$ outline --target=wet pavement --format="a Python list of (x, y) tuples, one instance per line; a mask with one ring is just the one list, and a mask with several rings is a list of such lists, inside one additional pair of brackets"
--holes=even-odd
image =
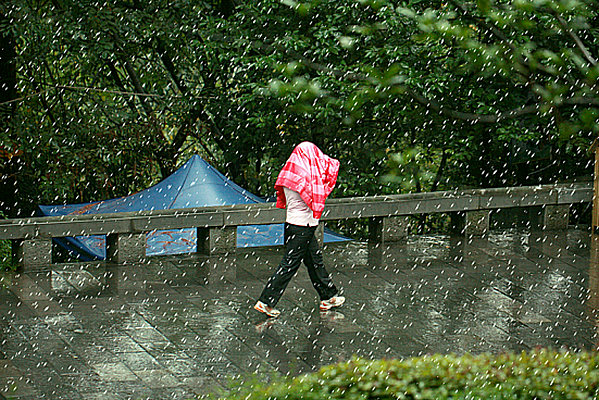
[(283, 312), (279, 320), (266, 319), (251, 308), (282, 255), (280, 248), (244, 249), (235, 256), (210, 257), (197, 255), (152, 258), (148, 265), (112, 266), (101, 263), (54, 266), (51, 271), (4, 276), (0, 290), (0, 395), (17, 399), (189, 399), (231, 385), (230, 376), (257, 374), (266, 377), (279, 373), (297, 375), (356, 355), (371, 358), (402, 358), (431, 353), (470, 353), (516, 351), (540, 347), (594, 349), (598, 343), (599, 287), (599, 240), (584, 229), (557, 233), (510, 231), (495, 232), (485, 239), (466, 240), (447, 236), (415, 236), (402, 243), (376, 247), (360, 242), (332, 244), (325, 247), (325, 264), (348, 301), (339, 311), (319, 313), (317, 297), (304, 267), (292, 281), (277, 307)]

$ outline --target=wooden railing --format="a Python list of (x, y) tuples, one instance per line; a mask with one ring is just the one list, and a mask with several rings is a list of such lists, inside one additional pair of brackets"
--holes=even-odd
[[(234, 251), (236, 244), (236, 226), (281, 223), (285, 221), (285, 211), (274, 207), (274, 202), (243, 205), (99, 214), (56, 216), (0, 220), (0, 239), (13, 239), (17, 262), (27, 268), (48, 266), (51, 262), (51, 239), (55, 238), (85, 235), (107, 235), (107, 260), (118, 263), (139, 261), (145, 257), (145, 233), (155, 230), (189, 228), (198, 228), (198, 251), (213, 254)], [(370, 220), (371, 240), (380, 242), (395, 241), (407, 235), (407, 217), (411, 215), (439, 213), (457, 213), (465, 216), (464, 233), (470, 235), (484, 234), (489, 228), (490, 211), (496, 209), (543, 206), (543, 229), (563, 229), (567, 227), (570, 204), (593, 201), (593, 188), (591, 183), (581, 183), (469, 190), (463, 190), (396, 195), (375, 196), (329, 199), (322, 217), (322, 221), (365, 218)]]

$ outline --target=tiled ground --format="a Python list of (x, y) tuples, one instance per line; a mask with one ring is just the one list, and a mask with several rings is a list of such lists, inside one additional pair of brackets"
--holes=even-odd
[(466, 240), (443, 236), (411, 237), (407, 242), (376, 248), (357, 242), (326, 246), (325, 263), (348, 300), (340, 311), (321, 314), (317, 309), (317, 298), (303, 267), (293, 281), (277, 307), (284, 313), (278, 320), (267, 320), (251, 308), (281, 256), (281, 249), (240, 250), (237, 256), (218, 257), (192, 256), (153, 259), (148, 265), (112, 266), (101, 264), (55, 266), (52, 271), (5, 276), (0, 295), (0, 394), (9, 399), (189, 399), (228, 385), (230, 375), (286, 373), (299, 374), (356, 355), (367, 357), (406, 357), (429, 353), (498, 352), (546, 346), (593, 350), (598, 342), (599, 274), (597, 240), (586, 231), (572, 229), (566, 233), (495, 232), (487, 239)]

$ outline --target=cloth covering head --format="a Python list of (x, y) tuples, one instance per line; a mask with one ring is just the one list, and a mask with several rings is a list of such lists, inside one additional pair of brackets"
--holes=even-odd
[(323, 211), (326, 199), (333, 189), (336, 183), (340, 164), (338, 160), (325, 155), (315, 144), (305, 141), (296, 146), (280, 173), (275, 184), (277, 195), (276, 208), (286, 208), (286, 199), (283, 188), (286, 187), (299, 193), (301, 197), (312, 211), (314, 218), (320, 219)]

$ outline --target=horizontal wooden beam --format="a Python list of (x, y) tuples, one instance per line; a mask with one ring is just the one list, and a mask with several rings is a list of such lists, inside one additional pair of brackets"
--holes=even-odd
[[(228, 206), (144, 211), (102, 214), (93, 214), (40, 217), (0, 220), (0, 239), (26, 239), (121, 233), (138, 233), (164, 229), (170, 229), (233, 226), (281, 223), (285, 221), (285, 211), (276, 208), (273, 202)], [(483, 189), (462, 190), (407, 194), (329, 199), (321, 220), (331, 220), (468, 211), (580, 203), (593, 201), (593, 183), (583, 183)]]
[(0, 239), (28, 239), (44, 237), (64, 237), (86, 235), (97, 235), (119, 233), (138, 233), (151, 231), (157, 229), (173, 229), (199, 227), (223, 226), (223, 211), (206, 211), (202, 209), (181, 209), (179, 210), (157, 210), (149, 212), (129, 213), (120, 213), (51, 217), (36, 217), (14, 220), (0, 220)]

